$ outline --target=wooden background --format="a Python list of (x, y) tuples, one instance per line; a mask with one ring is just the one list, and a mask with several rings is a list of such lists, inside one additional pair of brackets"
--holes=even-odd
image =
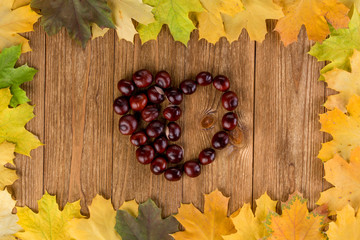
[[(151, 196), (164, 210), (164, 216), (176, 212), (181, 203), (193, 202), (196, 207), (203, 207), (203, 195), (217, 188), (230, 197), (230, 211), (237, 209), (245, 202), (252, 202), (266, 191), (273, 198), (285, 201), (290, 193), (299, 190), (309, 199), (309, 206), (313, 208), (320, 192), (324, 188), (322, 163), (316, 156), (325, 137), (319, 130), (318, 114), (322, 113), (326, 92), (324, 83), (318, 82), (319, 70), (324, 66), (307, 54), (312, 44), (307, 38), (303, 28), (298, 42), (286, 48), (280, 42), (278, 34), (274, 32), (270, 33), (262, 44), (251, 41), (244, 30), (238, 41), (229, 44), (225, 39), (214, 45), (198, 39), (198, 32), (193, 32), (187, 47), (173, 40), (168, 30), (164, 28), (157, 41), (150, 41), (142, 46), (137, 36), (134, 44), (118, 39), (113, 30), (100, 39), (92, 40), (84, 50), (67, 36), (65, 30), (54, 36), (46, 36), (38, 24), (34, 32), (27, 35), (30, 39), (33, 52), (22, 55), (20, 63), (27, 63), (39, 70), (33, 82), (26, 84), (25, 89), (35, 105), (36, 118), (27, 125), (46, 145), (32, 152), (32, 159), (18, 156), (16, 163), (20, 179), (13, 185), (19, 205), (26, 205), (37, 210), (37, 201), (45, 191), (56, 195), (61, 208), (68, 202), (81, 198), (83, 210), (86, 214), (86, 206), (97, 193), (111, 198), (116, 209), (126, 200), (135, 199), (142, 202)], [(244, 135), (244, 142), (221, 152), (214, 163), (204, 168), (201, 176), (196, 179), (185, 177), (179, 183), (168, 182), (161, 176), (151, 175), (149, 167), (139, 164), (134, 157), (135, 148), (131, 146), (127, 137), (120, 134), (117, 127), (119, 117), (114, 115), (112, 108), (113, 101), (119, 94), (115, 84), (122, 78), (130, 79), (132, 72), (145, 67), (152, 71), (167, 70), (177, 84), (186, 78), (194, 78), (198, 72), (206, 70), (216, 74), (226, 74), (231, 80), (231, 88), (240, 96), (240, 106), (237, 110)], [(210, 145), (211, 135), (221, 127), (218, 123), (214, 129), (208, 131), (201, 129), (200, 120), (208, 114), (213, 114), (219, 120), (222, 115), (219, 94), (211, 86), (202, 88), (191, 97), (186, 97), (182, 106), (184, 114), (180, 122), (184, 133), (180, 143), (184, 146), (186, 160), (195, 158), (201, 149)], [(269, 30), (274, 29), (274, 23), (268, 22)]]

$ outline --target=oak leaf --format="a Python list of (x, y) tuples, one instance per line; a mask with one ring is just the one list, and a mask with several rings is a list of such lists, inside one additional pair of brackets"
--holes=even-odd
[[(321, 69), (321, 74), (323, 74), (335, 68), (342, 69), (351, 72), (350, 57), (353, 55), (354, 49), (360, 50), (360, 16), (357, 11), (354, 11), (349, 24), (348, 28), (340, 29), (336, 29), (330, 26), (331, 33), (329, 38), (323, 41), (323, 43), (317, 43), (313, 46), (309, 52), (309, 54), (315, 57), (320, 61), (326, 61), (331, 62)], [(321, 75), (319, 80), (324, 80), (324, 77)]]
[(337, 213), (337, 217), (336, 221), (329, 224), (329, 228), (327, 232), (326, 232), (329, 239), (330, 240), (356, 240), (360, 239), (360, 215), (359, 210), (356, 215), (354, 209), (348, 205), (346, 205), (342, 210), (335, 212)]
[(34, 117), (33, 111), (34, 107), (27, 104), (27, 103), (19, 105), (15, 108), (8, 108), (12, 96), (9, 89), (5, 88), (6, 89), (0, 89), (0, 143), (5, 141), (16, 144), (15, 152), (29, 156), (30, 156), (30, 151), (42, 145), (38, 138), (24, 128), (24, 125)]
[(0, 240), (12, 239), (16, 240), (14, 239), (16, 238), (11, 235), (14, 234), (23, 229), (17, 224), (18, 218), (16, 214), (12, 214), (12, 211), (15, 206), (16, 202), (12, 199), (10, 194), (7, 191), (3, 190), (5, 191), (0, 191)]
[(136, 240), (140, 239), (145, 240), (159, 239), (164, 240), (168, 240), (172, 239), (169, 234), (173, 233), (178, 231), (178, 223), (173, 216), (169, 216), (168, 218), (162, 219), (161, 215), (161, 211), (151, 199), (150, 199), (144, 203), (143, 203), (138, 206), (138, 215), (134, 217), (134, 211), (129, 212), (126, 209), (117, 211), (115, 228), (117, 232), (121, 235), (122, 240)]
[(27, 65), (23, 65), (19, 67), (15, 68), (14, 67), (21, 53), (21, 46), (19, 45), (8, 48), (5, 48), (0, 54), (0, 88), (6, 88), (10, 87), (11, 93), (13, 95), (9, 105), (12, 107), (16, 107), (17, 105), (25, 103), (30, 101), (26, 95), (26, 92), (20, 88), (21, 84), (32, 80), (37, 71), (36, 69), (28, 67)]
[[(119, 39), (124, 39), (128, 41), (133, 42), (135, 34), (137, 34), (137, 32), (131, 19), (133, 19), (140, 23), (145, 25), (149, 24), (155, 20), (151, 11), (152, 7), (143, 3), (142, 0), (108, 0), (108, 4), (112, 12), (111, 14), (113, 22), (114, 22), (116, 31)], [(92, 30), (93, 34), (93, 38), (99, 37), (104, 35), (108, 30), (108, 28), (102, 29), (95, 24), (94, 23)]]
[(327, 20), (335, 29), (348, 27), (349, 19), (347, 15), (349, 10), (345, 5), (335, 0), (277, 0), (283, 7), (283, 11), (285, 15), (283, 18), (279, 19), (275, 29), (280, 35), (281, 39), (285, 46), (286, 46), (293, 42), (297, 41), (297, 38), (303, 24), (305, 26), (309, 39), (317, 41), (323, 41), (330, 32)]
[(321, 131), (326, 132), (332, 135), (333, 140), (322, 144), (322, 147), (320, 151), (318, 156), (322, 161), (326, 161), (331, 159), (337, 154), (338, 154), (347, 161), (350, 158), (350, 154), (355, 147), (360, 146), (360, 97), (355, 95), (350, 98), (350, 99), (348, 104), (346, 108), (348, 113), (344, 113), (340, 110), (336, 108), (333, 110), (320, 115), (320, 123), (322, 124)]
[(14, 181), (18, 179), (16, 172), (14, 169), (7, 168), (5, 165), (9, 164), (13, 164), (15, 145), (11, 143), (9, 143), (5, 141), (6, 142), (0, 143), (0, 190), (3, 190), (6, 186), (11, 185), (12, 185)]
[(227, 35), (221, 14), (226, 14), (229, 18), (233, 17), (237, 13), (243, 10), (243, 6), (240, 0), (200, 0), (203, 7), (204, 7), (205, 11), (196, 13), (194, 13), (195, 18), (198, 23), (199, 37), (205, 39), (211, 43), (215, 43), (222, 37), (227, 37)]
[(144, 0), (143, 2), (153, 7), (152, 12), (156, 21), (147, 25), (139, 24), (137, 28), (141, 39), (143, 43), (153, 39), (156, 39), (163, 25), (166, 23), (175, 41), (179, 41), (186, 45), (190, 38), (190, 34), (195, 28), (194, 24), (189, 17), (189, 13), (194, 12), (201, 12), (204, 10), (199, 0)]
[[(72, 220), (71, 219), (69, 232), (71, 236), (77, 240), (97, 239), (98, 240), (121, 239), (115, 229), (116, 219), (116, 212), (111, 204), (111, 200), (107, 200), (102, 197), (97, 195), (93, 200), (89, 208), (90, 217), (86, 219), (81, 218), (81, 219), (76, 218)], [(126, 211), (137, 214), (137, 210), (138, 204), (134, 201), (130, 201), (125, 203), (124, 203), (120, 209), (126, 210)]]
[(340, 210), (349, 204), (351, 206), (352, 206), (357, 212), (360, 206), (360, 174), (359, 176), (360, 168), (360, 147), (356, 147), (353, 151), (350, 158), (349, 162), (348, 162), (338, 155), (335, 155), (334, 158), (324, 163), (325, 173), (325, 179), (330, 183), (335, 186), (321, 193), (320, 198), (317, 203), (318, 205), (327, 204), (331, 214), (335, 214), (335, 212)]
[(211, 193), (205, 196), (205, 200), (204, 213), (201, 212), (191, 204), (181, 204), (177, 214), (173, 216), (182, 224), (185, 230), (171, 235), (177, 240), (189, 239), (206, 240), (220, 240), (224, 239), (223, 236), (229, 235), (235, 233), (236, 231), (235, 227), (232, 221), (227, 215), (229, 198), (223, 196), (221, 192), (216, 190)]
[(30, 5), (26, 5), (13, 10), (12, 9), (14, 0), (1, 0), (0, 3), (0, 51), (5, 48), (16, 45), (22, 44), (22, 52), (26, 52), (31, 51), (29, 44), (27, 39), (19, 35), (19, 33), (23, 33), (33, 31), (33, 24), (35, 24), (40, 16), (30, 8)]
[(234, 17), (224, 14), (222, 14), (223, 19), (228, 38), (230, 42), (238, 40), (243, 28), (247, 30), (251, 40), (255, 40), (261, 42), (265, 39), (265, 36), (267, 32), (266, 19), (278, 19), (284, 16), (283, 12), (281, 7), (273, 2), (273, 0), (242, 0), (245, 10), (236, 14)]
[(83, 217), (80, 213), (80, 201), (72, 203), (67, 203), (62, 211), (59, 210), (59, 207), (56, 201), (56, 197), (45, 193), (42, 198), (38, 202), (38, 206), (39, 210), (37, 214), (27, 207), (17, 207), (17, 215), (19, 218), (18, 224), (24, 229), (24, 232), (19, 232), (14, 235), (23, 240), (38, 240), (42, 239), (53, 240), (72, 240), (68, 231), (70, 226), (70, 221), (74, 218), (79, 218)]
[(288, 239), (307, 240), (315, 240), (326, 239), (322, 232), (322, 228), (324, 227), (324, 216), (314, 213), (315, 212), (309, 213), (307, 206), (307, 200), (303, 198), (301, 194), (295, 192), (294, 194), (290, 195), (288, 201), (282, 204), (282, 214), (280, 215), (274, 212), (269, 214), (267, 218), (266, 224), (270, 233), (269, 240), (284, 240)]
[(360, 51), (355, 50), (353, 55), (350, 60), (350, 63), (352, 67), (351, 73), (347, 71), (340, 69), (334, 69), (324, 74), (324, 78), (327, 83), (329, 88), (334, 89), (340, 93), (333, 95), (329, 96), (324, 106), (329, 109), (334, 109), (335, 107), (345, 112), (346, 110), (346, 105), (351, 97), (351, 96), (356, 95), (360, 95), (360, 66)]
[(94, 23), (101, 27), (115, 28), (110, 15), (111, 11), (107, 4), (107, 0), (59, 0), (55, 1), (43, 0), (31, 0), (31, 8), (39, 9), (42, 15), (41, 20), (41, 24), (49, 35), (53, 35), (59, 32), (62, 27), (65, 27), (71, 38), (79, 41), (84, 48), (91, 36), (90, 25)]
[(256, 200), (257, 207), (254, 215), (251, 209), (251, 204), (244, 204), (244, 206), (230, 216), (234, 224), (237, 231), (236, 233), (227, 236), (223, 236), (224, 240), (255, 240), (262, 239), (268, 236), (268, 233), (265, 227), (264, 223), (269, 212), (275, 212), (277, 202), (272, 200), (265, 192), (260, 198)]

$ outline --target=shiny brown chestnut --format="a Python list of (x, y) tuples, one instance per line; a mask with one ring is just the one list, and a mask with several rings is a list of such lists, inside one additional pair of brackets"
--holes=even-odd
[(150, 71), (149, 71), (145, 69), (141, 69), (143, 70), (136, 71), (133, 75), (132, 79), (136, 86), (140, 88), (145, 88), (149, 86), (153, 81), (153, 77)]
[(157, 73), (155, 77), (155, 81), (156, 85), (160, 87), (165, 89), (169, 87), (170, 87), (171, 82), (171, 78), (169, 73), (165, 71), (161, 71)]
[(136, 130), (138, 126), (138, 122), (136, 118), (132, 115), (124, 115), (126, 116), (122, 116), (119, 121), (119, 128), (120, 132), (124, 135), (129, 135), (133, 134)]
[(181, 178), (183, 173), (181, 169), (174, 167), (170, 168), (168, 168), (164, 173), (165, 180), (166, 179), (170, 181), (179, 181)]
[(219, 150), (224, 148), (228, 145), (229, 141), (229, 137), (227, 133), (224, 131), (219, 131), (213, 136), (212, 140), (212, 144), (213, 148), (214, 148)]
[(114, 111), (116, 114), (123, 115), (129, 112), (130, 108), (128, 99), (124, 96), (123, 96), (116, 98), (113, 105)]
[(155, 156), (155, 152), (153, 148), (149, 145), (143, 145), (145, 146), (140, 146), (136, 151), (136, 157), (139, 162), (143, 164), (147, 164), (151, 163)]
[(165, 171), (167, 167), (167, 162), (165, 158), (161, 157), (157, 157), (151, 162), (150, 167), (152, 173), (156, 175), (159, 175)]
[(188, 176), (192, 178), (198, 177), (201, 173), (201, 167), (199, 163), (195, 161), (188, 161), (183, 165), (184, 173)]

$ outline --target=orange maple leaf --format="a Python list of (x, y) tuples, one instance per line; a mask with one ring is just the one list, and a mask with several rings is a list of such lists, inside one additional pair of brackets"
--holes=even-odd
[(278, 20), (275, 30), (280, 33), (281, 39), (286, 47), (289, 44), (296, 41), (300, 30), (303, 24), (307, 31), (308, 36), (310, 40), (323, 41), (330, 32), (328, 22), (333, 25), (335, 29), (348, 27), (349, 17), (347, 16), (349, 9), (343, 4), (335, 0), (277, 0), (276, 2), (283, 6), (284, 17)]

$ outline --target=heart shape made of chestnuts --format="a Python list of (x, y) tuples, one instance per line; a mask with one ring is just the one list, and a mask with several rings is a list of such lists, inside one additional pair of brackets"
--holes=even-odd
[[(118, 84), (118, 89), (123, 94), (114, 101), (114, 112), (122, 116), (119, 121), (119, 130), (124, 135), (131, 135), (130, 141), (133, 145), (137, 146), (136, 155), (137, 160), (142, 164), (150, 164), (150, 168), (153, 173), (157, 175), (164, 173), (165, 178), (170, 181), (177, 181), (181, 179), (183, 172), (190, 177), (196, 177), (200, 175), (201, 171), (201, 166), (212, 163), (215, 159), (216, 153), (214, 149), (220, 150), (226, 147), (229, 142), (229, 136), (227, 131), (231, 131), (237, 126), (238, 118), (234, 111), (238, 105), (238, 98), (235, 92), (229, 91), (230, 85), (229, 79), (225, 76), (219, 75), (214, 78), (209, 72), (202, 72), (197, 75), (195, 81), (191, 80), (185, 80), (181, 83), (179, 88), (171, 87), (171, 76), (165, 71), (161, 71), (156, 74), (154, 79), (150, 71), (143, 69), (134, 73), (131, 80), (120, 80)], [(198, 86), (206, 86), (212, 83), (218, 91), (224, 92), (221, 98), (222, 106), (229, 112), (224, 115), (222, 119), (222, 126), (224, 130), (217, 132), (212, 139), (212, 148), (207, 148), (201, 151), (197, 161), (191, 160), (182, 164), (184, 157), (184, 148), (174, 143), (181, 138), (181, 128), (176, 122), (182, 116), (182, 109), (178, 106), (183, 100), (183, 95), (190, 95), (194, 93)], [(166, 100), (171, 104), (162, 111), (164, 120), (160, 120), (161, 108), (160, 104)], [(149, 124), (142, 129), (139, 129), (141, 120)], [(176, 165), (168, 167), (169, 164)]]

